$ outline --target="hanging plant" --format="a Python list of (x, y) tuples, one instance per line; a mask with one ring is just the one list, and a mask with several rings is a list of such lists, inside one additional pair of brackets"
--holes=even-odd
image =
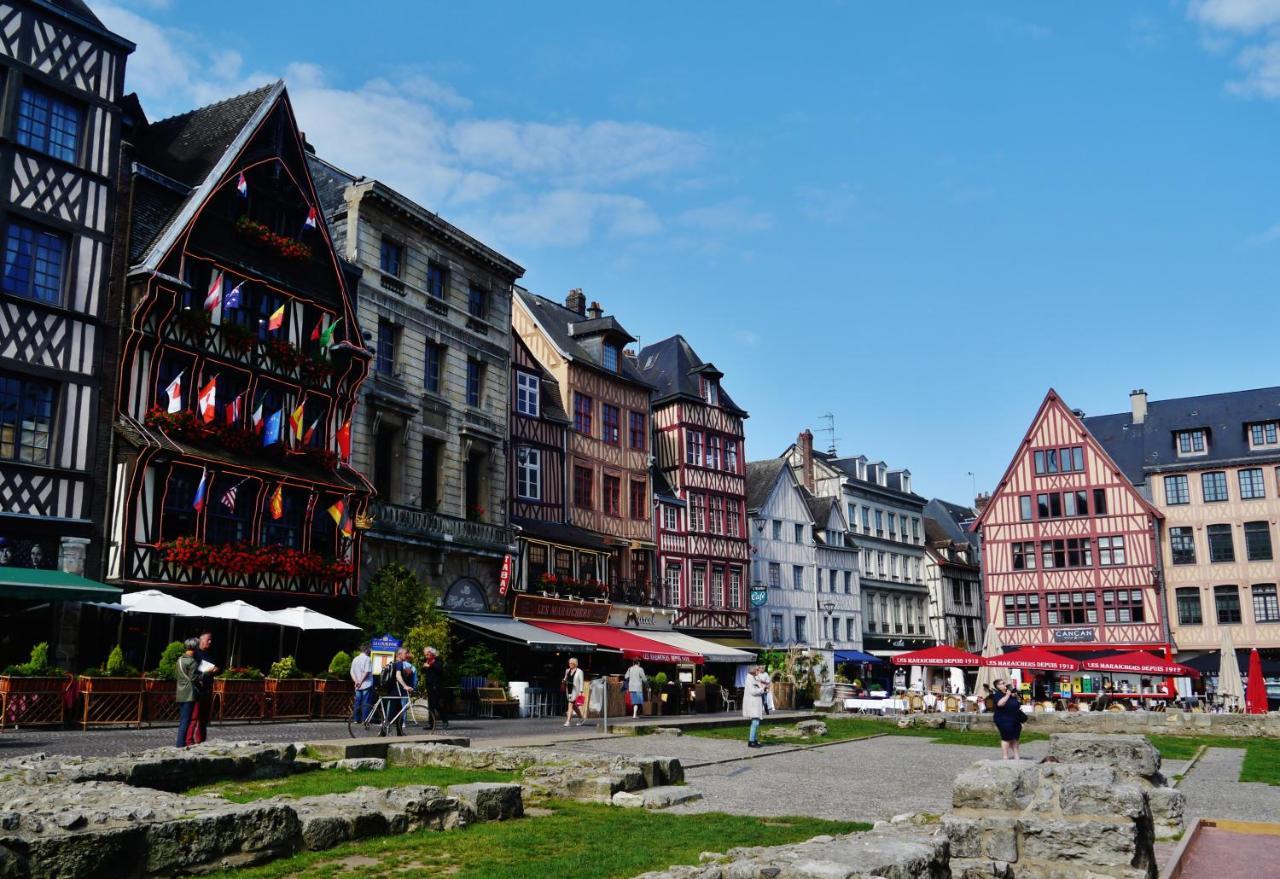
[(208, 544), (194, 537), (185, 537), (157, 545), (167, 562), (192, 570), (217, 570), (237, 575), (256, 576), (273, 572), (289, 577), (308, 577), (326, 580), (345, 580), (351, 576), (353, 568), (350, 562), (331, 559), (320, 554), (276, 545), (228, 544)]
[(297, 368), (303, 363), (304, 356), (298, 347), (289, 341), (281, 339), (272, 339), (267, 341), (265, 347), (267, 355), (277, 366), (287, 370), (292, 370)]
[(314, 356), (307, 356), (301, 362), (303, 376), (308, 382), (321, 383), (328, 379), (333, 371), (333, 366), (325, 359)]
[(238, 425), (220, 425), (213, 428), (213, 434), (218, 444), (227, 450), (237, 455), (250, 455), (255, 454), (259, 451), (261, 444), (260, 438), (254, 431), (243, 428)]
[(220, 331), (228, 347), (239, 354), (246, 354), (253, 350), (258, 343), (258, 336), (254, 330), (237, 323), (223, 323), (220, 327)]
[(185, 409), (170, 413), (157, 406), (148, 411), (144, 419), (144, 424), (149, 428), (163, 431), (172, 438), (198, 442), (207, 440), (211, 432), (211, 427), (205, 424), (195, 412)]
[(337, 454), (327, 449), (318, 447), (305, 447), (301, 453), (309, 464), (329, 472), (336, 470), (338, 463), (338, 458)]
[(290, 259), (305, 261), (311, 259), (312, 252), (309, 246), (286, 236), (278, 234), (265, 225), (251, 219), (246, 215), (242, 215), (236, 222), (236, 229), (243, 236), (254, 242), (267, 247)]
[(206, 335), (211, 327), (211, 319), (209, 313), (202, 308), (198, 309), (188, 307), (178, 311), (173, 319), (179, 328), (191, 335), (200, 336)]

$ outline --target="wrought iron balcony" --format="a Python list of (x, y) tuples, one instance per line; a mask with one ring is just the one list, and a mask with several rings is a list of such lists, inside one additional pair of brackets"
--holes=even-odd
[(505, 552), (514, 542), (514, 532), (509, 527), (464, 519), (411, 507), (375, 501), (369, 507), (374, 520), (370, 530), (374, 534), (382, 533), (431, 542), (486, 549), (495, 552)]

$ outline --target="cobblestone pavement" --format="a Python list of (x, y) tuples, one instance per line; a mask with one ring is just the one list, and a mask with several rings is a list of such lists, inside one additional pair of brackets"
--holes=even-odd
[(1178, 786), (1187, 796), (1187, 817), (1208, 817), (1252, 821), (1280, 821), (1280, 787), (1258, 782), (1245, 783), (1238, 781), (1246, 750), (1231, 748), (1209, 748)]

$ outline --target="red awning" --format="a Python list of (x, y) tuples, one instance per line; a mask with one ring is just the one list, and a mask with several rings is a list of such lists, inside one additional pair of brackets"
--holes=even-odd
[(609, 626), (525, 620), (530, 624), (562, 636), (572, 637), (623, 652), (624, 658), (661, 663), (704, 663), (705, 659), (701, 654), (687, 652), (668, 644), (642, 637), (634, 632)]
[(1068, 672), (1079, 670), (1082, 663), (1038, 647), (1026, 647), (990, 658), (986, 662), (988, 666), (1027, 670), (1060, 671)]
[(939, 645), (920, 650), (891, 656), (891, 662), (896, 665), (923, 666), (977, 667), (984, 664), (984, 658), (948, 645)]
[(1101, 671), (1165, 677), (1199, 677), (1199, 672), (1187, 666), (1172, 662), (1143, 651), (1135, 651), (1113, 656), (1087, 660), (1082, 663), (1084, 670)]

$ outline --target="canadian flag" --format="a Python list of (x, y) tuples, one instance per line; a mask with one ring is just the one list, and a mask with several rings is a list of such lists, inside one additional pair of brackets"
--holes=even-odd
[(167, 412), (170, 414), (176, 413), (182, 410), (182, 371), (168, 384), (166, 391), (169, 400), (167, 408)]
[(209, 423), (213, 421), (215, 417), (216, 401), (216, 385), (217, 377), (214, 375), (201, 391), (198, 400), (198, 408), (204, 423)]

